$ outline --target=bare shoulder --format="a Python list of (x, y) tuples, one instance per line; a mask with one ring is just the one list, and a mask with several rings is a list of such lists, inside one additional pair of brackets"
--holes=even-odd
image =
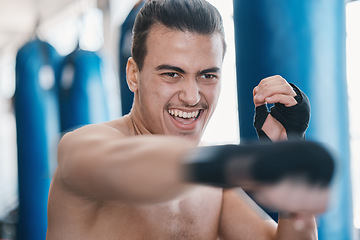
[(134, 135), (134, 131), (132, 122), (129, 114), (118, 119), (110, 121), (100, 124), (101, 125), (111, 128), (116, 131), (117, 131), (125, 136), (130, 136)]
[(130, 136), (132, 131), (129, 122), (129, 120), (125, 117), (107, 122), (95, 124), (89, 124), (67, 133), (62, 137), (59, 146), (59, 154), (65, 149), (69, 147), (74, 146), (74, 144), (81, 144), (82, 142), (97, 141), (102, 141), (107, 139), (116, 138), (118, 139), (124, 137)]
[(96, 124), (92, 124), (86, 125), (68, 133), (64, 136), (71, 135), (79, 135), (81, 136), (85, 134), (91, 135), (92, 134), (105, 134), (103, 135), (112, 134), (123, 135), (124, 137), (130, 135), (131, 132), (129, 120), (127, 117), (123, 117), (118, 119), (106, 122)]

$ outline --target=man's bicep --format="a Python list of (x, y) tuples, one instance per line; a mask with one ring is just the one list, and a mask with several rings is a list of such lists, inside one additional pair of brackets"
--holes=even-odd
[(245, 239), (265, 239), (263, 240), (275, 239), (276, 223), (258, 206), (250, 199), (244, 191), (240, 189), (234, 190), (224, 190), (222, 209), (222, 213), (220, 218), (219, 237), (220, 240)]

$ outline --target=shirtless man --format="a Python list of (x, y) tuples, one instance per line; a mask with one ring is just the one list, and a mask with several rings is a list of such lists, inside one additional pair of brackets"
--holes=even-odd
[[(196, 162), (197, 156), (206, 157), (211, 150), (197, 147), (206, 126), (215, 108), (220, 91), (222, 62), (226, 47), (221, 17), (215, 8), (203, 0), (156, 0), (148, 2), (138, 15), (134, 28), (132, 56), (127, 63), (127, 80), (129, 88), (134, 92), (134, 103), (130, 114), (110, 122), (86, 126), (65, 135), (60, 142), (58, 152), (58, 167), (54, 175), (49, 195), (47, 240), (112, 239), (127, 239), (131, 240), (150, 239), (201, 239), (205, 240), (228, 239), (317, 239), (316, 225), (313, 213), (325, 211), (327, 196), (327, 188), (301, 187), (297, 195), (291, 195), (294, 189), (285, 184), (261, 185), (242, 177), (230, 183), (256, 191), (259, 200), (271, 207), (290, 213), (285, 217), (280, 216), (278, 225), (268, 218), (263, 218), (255, 208), (253, 202), (235, 190), (213, 186), (188, 183), (192, 181), (208, 183), (200, 176), (195, 176), (198, 168), (189, 166)], [(263, 80), (254, 90), (254, 101), (256, 106), (278, 102), (290, 107), (297, 104), (295, 90), (280, 76), (274, 76)], [(268, 114), (261, 130), (274, 141), (287, 138), (286, 129), (272, 116)], [(296, 224), (301, 218), (301, 224)]]

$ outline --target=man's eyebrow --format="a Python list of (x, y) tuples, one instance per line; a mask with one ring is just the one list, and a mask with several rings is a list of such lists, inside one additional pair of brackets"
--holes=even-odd
[(214, 67), (212, 68), (211, 68), (200, 71), (200, 74), (215, 73), (213, 72), (219, 73), (221, 71), (219, 67)]
[[(163, 64), (156, 67), (157, 72), (158, 71), (163, 70), (168, 70), (175, 71), (181, 73), (185, 73), (185, 71), (179, 67), (174, 66), (166, 64)], [(199, 72), (199, 74), (204, 74), (211, 73), (215, 72), (218, 73), (222, 70), (218, 67), (211, 67), (213, 68), (206, 69)]]
[(181, 73), (185, 73), (185, 71), (179, 67), (174, 66), (165, 64), (163, 64), (156, 67), (157, 72), (158, 71), (163, 70), (170, 70), (175, 71)]

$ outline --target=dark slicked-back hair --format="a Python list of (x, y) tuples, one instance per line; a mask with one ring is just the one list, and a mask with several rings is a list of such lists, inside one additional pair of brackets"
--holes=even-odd
[(133, 29), (133, 36), (132, 55), (140, 70), (142, 69), (145, 57), (147, 53), (146, 42), (149, 32), (154, 24), (160, 24), (170, 29), (177, 30), (185, 32), (186, 31), (203, 35), (211, 35), (217, 33), (221, 36), (223, 43), (223, 52), (225, 55), (226, 45), (224, 37), (224, 30), (221, 16), (217, 9), (205, 0), (149, 0), (139, 12), (136, 18)]

